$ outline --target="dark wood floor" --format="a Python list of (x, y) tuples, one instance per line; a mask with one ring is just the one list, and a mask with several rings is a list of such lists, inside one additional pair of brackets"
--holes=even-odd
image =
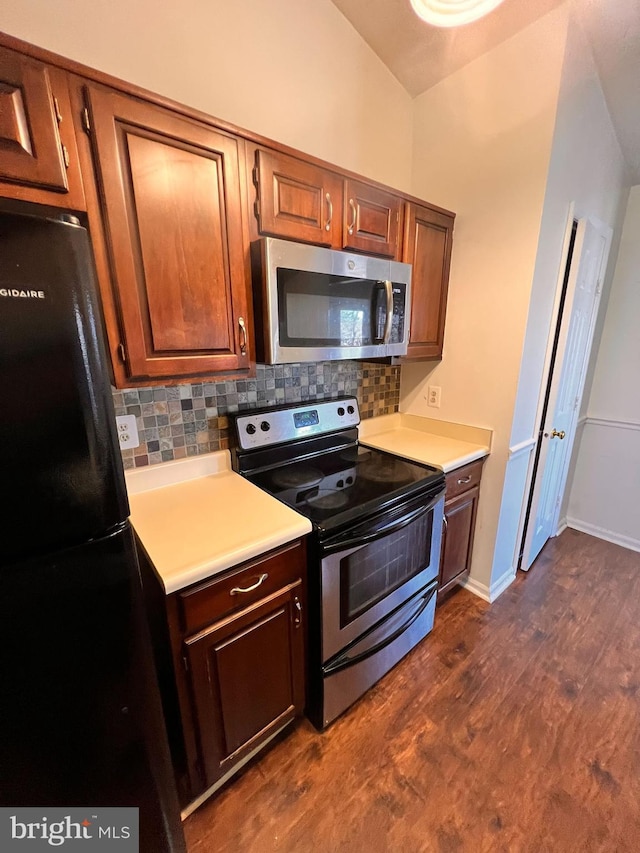
[(328, 731), (321, 735), (305, 722), (184, 823), (190, 853), (227, 851), (313, 853), (401, 851), (540, 853), (640, 851), (640, 555), (569, 529), (548, 543), (528, 575), (522, 574), (491, 607), (462, 589), (438, 609), (434, 632)]

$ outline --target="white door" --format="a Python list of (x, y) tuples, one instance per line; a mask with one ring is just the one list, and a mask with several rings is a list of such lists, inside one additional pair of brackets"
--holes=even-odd
[(601, 290), (601, 285), (606, 267), (612, 231), (606, 226), (583, 218), (578, 225), (549, 392), (546, 417), (542, 429), (540, 450), (523, 556), (522, 569), (528, 569), (550, 536), (556, 535), (560, 505), (565, 485), (594, 330)]

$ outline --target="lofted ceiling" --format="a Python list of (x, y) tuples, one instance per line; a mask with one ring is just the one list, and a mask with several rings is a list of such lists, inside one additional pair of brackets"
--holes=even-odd
[(408, 0), (333, 0), (333, 2), (412, 96), (416, 96), (563, 3), (571, 2), (591, 43), (604, 94), (620, 144), (631, 173), (632, 183), (640, 185), (640, 0), (505, 0), (497, 9), (481, 20), (457, 29), (438, 29), (427, 24), (415, 15)]

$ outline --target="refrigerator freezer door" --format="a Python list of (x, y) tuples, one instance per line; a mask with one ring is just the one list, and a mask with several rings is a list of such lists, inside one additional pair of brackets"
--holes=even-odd
[(169, 751), (142, 602), (142, 590), (131, 529), (128, 522), (116, 534), (42, 558), (3, 567), (0, 603), (0, 672), (2, 676), (2, 701), (0, 705), (0, 804), (6, 806), (134, 806), (140, 808), (141, 853), (185, 853)]
[(85, 229), (69, 222), (0, 212), (0, 396), (4, 409), (0, 424), (0, 468), (5, 486), (4, 508), (0, 516), (1, 564), (83, 542), (104, 534), (129, 515), (116, 431), (89, 240)]

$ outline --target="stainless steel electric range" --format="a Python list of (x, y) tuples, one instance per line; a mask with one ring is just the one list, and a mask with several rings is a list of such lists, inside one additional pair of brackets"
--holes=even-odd
[(327, 726), (391, 668), (433, 628), (444, 507), (444, 475), (441, 469), (409, 461), (362, 445), (358, 441), (359, 414), (357, 400), (352, 397), (243, 412), (235, 417), (236, 447), (232, 450), (233, 468), (261, 488), (310, 519), (314, 527), (310, 539), (308, 577), (308, 682), (307, 715), (319, 730)]

